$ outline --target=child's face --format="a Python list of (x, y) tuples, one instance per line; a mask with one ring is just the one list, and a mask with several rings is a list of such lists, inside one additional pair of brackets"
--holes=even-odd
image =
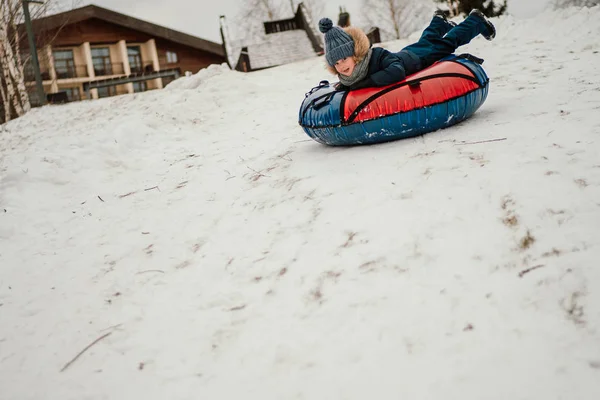
[(335, 68), (338, 73), (345, 76), (350, 76), (352, 73), (356, 65), (356, 63), (353, 57), (347, 57), (345, 58), (337, 61), (335, 65)]

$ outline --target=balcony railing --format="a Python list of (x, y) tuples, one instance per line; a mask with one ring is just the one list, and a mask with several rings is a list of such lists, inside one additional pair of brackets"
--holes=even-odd
[(123, 63), (110, 63), (112, 64), (98, 65), (94, 65), (95, 76), (102, 76), (119, 75), (124, 74), (124, 68)]
[(155, 70), (152, 62), (144, 62), (143, 65), (130, 65), (131, 73), (134, 74), (142, 74), (147, 73), (156, 72)]
[[(87, 65), (78, 65), (76, 66), (65, 66), (55, 67), (57, 79), (62, 79), (83, 78), (88, 77)], [(94, 65), (94, 71), (96, 77), (116, 75), (122, 75), (125, 73), (123, 63), (113, 63), (105, 65)], [(131, 74), (142, 74), (156, 72), (152, 62), (147, 62), (142, 65), (131, 65)], [(25, 80), (29, 82), (36, 80), (32, 66), (27, 63), (24, 67)], [(42, 80), (49, 80), (51, 79), (49, 70), (45, 69), (41, 71)]]
[(294, 17), (292, 19), (273, 21), (265, 22), (264, 25), (265, 33), (268, 34), (293, 30), (297, 29), (298, 24)]
[(57, 78), (58, 79), (84, 78), (88, 76), (87, 67), (84, 65), (78, 65), (76, 66), (65, 66), (55, 67)]

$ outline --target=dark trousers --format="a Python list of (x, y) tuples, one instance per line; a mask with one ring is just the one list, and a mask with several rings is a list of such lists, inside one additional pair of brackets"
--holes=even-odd
[(482, 19), (474, 15), (470, 15), (462, 22), (454, 27), (442, 18), (437, 17), (433, 17), (429, 25), (424, 31), (418, 42), (408, 46), (401, 51), (410, 51), (419, 58), (421, 64), (419, 68), (423, 69), (428, 67), (441, 59), (454, 53), (458, 47), (469, 43), (470, 41), (481, 33), (486, 31), (487, 27)]

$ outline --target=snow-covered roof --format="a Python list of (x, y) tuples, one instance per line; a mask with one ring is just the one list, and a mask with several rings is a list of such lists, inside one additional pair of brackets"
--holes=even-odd
[(251, 68), (255, 70), (289, 63), (313, 57), (317, 55), (305, 30), (298, 29), (265, 35), (262, 42), (248, 46), (248, 53)]

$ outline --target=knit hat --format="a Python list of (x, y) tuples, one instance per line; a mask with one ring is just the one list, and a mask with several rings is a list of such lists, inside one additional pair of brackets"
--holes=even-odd
[(354, 53), (354, 42), (351, 36), (342, 29), (338, 27), (334, 27), (332, 21), (328, 18), (324, 18), (319, 21), (319, 28), (322, 33), (324, 33), (325, 51), (325, 57), (328, 64), (333, 67), (338, 60), (348, 57), (351, 57)]

